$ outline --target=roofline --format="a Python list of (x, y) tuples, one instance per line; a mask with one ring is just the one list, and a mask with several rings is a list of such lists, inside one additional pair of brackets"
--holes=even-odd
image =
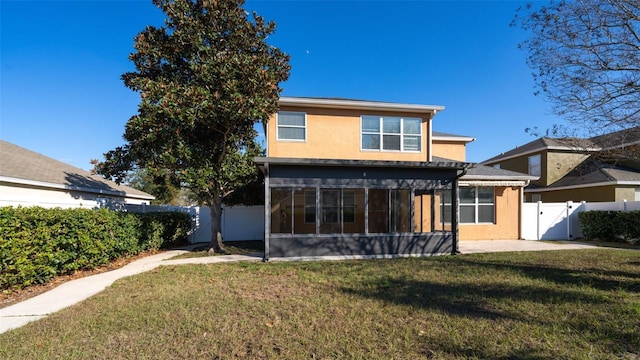
[(255, 157), (254, 162), (260, 166), (267, 164), (302, 166), (327, 166), (350, 167), (356, 166), (379, 167), (421, 168), (440, 169), (447, 169), (464, 170), (469, 168), (476, 167), (476, 163), (472, 163), (453, 161), (434, 161), (430, 162), (408, 161), (365, 160), (322, 159), (308, 158), (291, 158), (269, 157)]
[(640, 181), (611, 181), (607, 182), (602, 182), (585, 184), (571, 185), (555, 187), (538, 188), (530, 189), (523, 190), (528, 193), (544, 192), (564, 190), (583, 188), (596, 187), (608, 186), (615, 185), (633, 185), (635, 186), (640, 185)]
[(500, 179), (492, 180), (473, 180), (467, 179), (466, 180), (464, 176), (460, 178), (459, 184), (461, 187), (466, 186), (505, 186), (513, 187), (511, 186), (522, 187), (526, 187), (529, 183), (529, 181), (523, 180), (498, 180)]
[(401, 111), (411, 113), (430, 113), (433, 115), (445, 109), (445, 106), (396, 103), (369, 101), (340, 99), (315, 98), (297, 97), (280, 97), (279, 102), (279, 106), (301, 106), (319, 108), (348, 109), (359, 110)]
[(492, 181), (490, 180), (496, 181), (503, 180), (508, 181), (512, 180), (521, 181), (532, 181), (540, 179), (536, 176), (526, 175), (516, 175), (512, 176), (504, 175), (498, 175), (494, 176), (490, 175), (466, 175), (461, 178), (461, 181), (466, 180), (483, 180)]
[(463, 142), (468, 143), (472, 142), (476, 140), (477, 139), (473, 137), (463, 136), (441, 136), (433, 135), (431, 140), (451, 141)]
[(39, 187), (73, 191), (78, 191), (97, 194), (112, 195), (112, 196), (125, 197), (147, 200), (152, 200), (156, 197), (151, 195), (133, 194), (124, 192), (105, 190), (97, 190), (92, 188), (84, 187), (72, 186), (60, 184), (30, 180), (10, 177), (0, 176), (0, 182), (12, 183), (17, 184)]
[(508, 160), (519, 157), (536, 153), (541, 151), (548, 150), (562, 150), (569, 151), (582, 150), (591, 152), (600, 151), (603, 149), (599, 148), (586, 148), (563, 146), (542, 146), (537, 148), (524, 152), (502, 157), (498, 156), (481, 162), (481, 164), (485, 165), (490, 164), (488, 165), (494, 164), (501, 161)]

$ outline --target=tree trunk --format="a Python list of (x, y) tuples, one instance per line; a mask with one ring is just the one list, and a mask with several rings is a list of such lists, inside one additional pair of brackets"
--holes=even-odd
[(227, 254), (227, 250), (223, 246), (221, 229), (222, 211), (222, 200), (219, 195), (215, 195), (213, 200), (210, 205), (211, 223), (211, 241), (208, 253), (212, 255), (217, 252)]

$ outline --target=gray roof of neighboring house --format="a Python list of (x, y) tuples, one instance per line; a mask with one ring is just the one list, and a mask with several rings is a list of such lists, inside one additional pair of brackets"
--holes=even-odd
[[(504, 169), (497, 169), (492, 167), (479, 164), (471, 163), (471, 166), (467, 168), (466, 174), (461, 177), (461, 180), (482, 180), (505, 181), (526, 181), (537, 180), (539, 177)], [(453, 161), (449, 159), (433, 156), (434, 161), (442, 162)]]
[(532, 190), (548, 189), (550, 190), (569, 187), (569, 188), (578, 186), (582, 187), (595, 184), (603, 184), (607, 183), (616, 184), (627, 182), (640, 184), (640, 170), (636, 170), (632, 169), (604, 163), (600, 161), (587, 160), (561, 179), (546, 187), (532, 187)]
[(597, 136), (590, 138), (593, 143), (603, 148), (609, 148), (614, 147), (614, 148), (627, 146), (631, 145), (635, 145), (640, 143), (640, 126), (630, 128), (621, 130), (610, 133)]
[(153, 196), (145, 192), (107, 180), (97, 175), (93, 175), (89, 172), (21, 147), (0, 139), (0, 181), (18, 183), (37, 186), (57, 188), (126, 197), (152, 200)]
[(598, 151), (603, 149), (620, 148), (627, 146), (636, 145), (640, 144), (640, 126), (629, 128), (589, 138), (553, 138), (545, 137), (534, 140), (526, 144), (513, 149), (484, 161), (481, 163), (491, 164), (503, 160), (547, 149), (578, 151)]

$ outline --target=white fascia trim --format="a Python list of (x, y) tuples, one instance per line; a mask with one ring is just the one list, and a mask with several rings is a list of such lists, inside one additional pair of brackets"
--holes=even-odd
[(434, 140), (447, 141), (460, 142), (469, 143), (474, 141), (478, 139), (473, 137), (457, 136), (456, 137), (452, 136), (433, 136), (432, 139)]
[(10, 177), (0, 176), (0, 182), (12, 183), (25, 185), (39, 187), (72, 191), (79, 191), (83, 192), (107, 195), (122, 197), (126, 197), (138, 199), (151, 200), (155, 199), (155, 196), (140, 195), (123, 192), (104, 190), (100, 190), (84, 187), (71, 186), (67, 185), (31, 180)]
[(341, 109), (364, 110), (395, 111), (399, 111), (411, 113), (431, 113), (434, 115), (438, 112), (444, 110), (445, 106), (431, 105), (408, 104), (368, 101), (362, 101), (335, 99), (307, 98), (289, 97), (281, 97), (279, 100), (279, 106), (296, 106)]
[(499, 162), (537, 153), (546, 150), (553, 150), (576, 151), (583, 151), (594, 152), (601, 151), (601, 148), (585, 148), (562, 146), (544, 146), (538, 148), (521, 153), (499, 158), (494, 160), (481, 162), (481, 164), (486, 165), (491, 165)]
[(640, 186), (640, 181), (611, 181), (609, 182), (604, 182), (587, 184), (583, 184), (566, 186), (550, 188), (545, 188), (525, 189), (525, 192), (532, 193), (545, 192), (574, 189), (596, 187), (616, 185), (622, 185), (629, 186), (627, 185), (636, 186)]
[(505, 181), (493, 180), (495, 181), (487, 180), (476, 180), (478, 181), (470, 180), (465, 181), (460, 179), (459, 185), (462, 187), (475, 186), (490, 186), (497, 187), (495, 186), (516, 187), (524, 187), (528, 185), (528, 181), (523, 180), (519, 181), (511, 180), (513, 181)]

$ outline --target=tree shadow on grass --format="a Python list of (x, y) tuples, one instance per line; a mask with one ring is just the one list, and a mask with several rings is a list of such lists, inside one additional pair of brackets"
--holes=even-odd
[(469, 266), (488, 267), (500, 271), (506, 271), (510, 273), (520, 273), (532, 279), (548, 281), (560, 285), (583, 286), (588, 286), (592, 288), (605, 291), (622, 290), (636, 293), (640, 293), (640, 277), (638, 273), (616, 270), (610, 270), (594, 268), (589, 268), (571, 269), (537, 265), (516, 264), (504, 263), (493, 261), (477, 260), (465, 258), (459, 258), (460, 262)]
[[(635, 309), (608, 293), (621, 290), (637, 293), (639, 285), (635, 274), (622, 271), (580, 270), (522, 264), (510, 264), (480, 260), (457, 258), (455, 262), (450, 263), (445, 276), (453, 279), (448, 282), (389, 274), (385, 277), (340, 288), (344, 293), (394, 304), (413, 307), (418, 309), (433, 310), (455, 316), (488, 320), (510, 320), (550, 329), (558, 325), (558, 320), (545, 314), (545, 308), (557, 306), (579, 307), (594, 310), (587, 317), (576, 316), (564, 321), (562, 326), (571, 329), (575, 337), (614, 354), (630, 354), (639, 355), (640, 343), (640, 322), (634, 319)], [(472, 344), (467, 347), (455, 349), (456, 345), (446, 342), (438, 346), (439, 339), (431, 339), (431, 348), (458, 356), (477, 358), (496, 358), (495, 354), (490, 354)], [(533, 348), (520, 353), (517, 349), (502, 358), (527, 359), (551, 359), (548, 350)], [(500, 281), (501, 274), (523, 274), (531, 279), (542, 280), (532, 283), (526, 280), (519, 284), (516, 276), (513, 280)], [(477, 269), (481, 276), (469, 275), (469, 270)], [(618, 279), (606, 279), (615, 275)], [(534, 313), (530, 314), (526, 309), (531, 309)], [(456, 278), (455, 272), (462, 274)]]

